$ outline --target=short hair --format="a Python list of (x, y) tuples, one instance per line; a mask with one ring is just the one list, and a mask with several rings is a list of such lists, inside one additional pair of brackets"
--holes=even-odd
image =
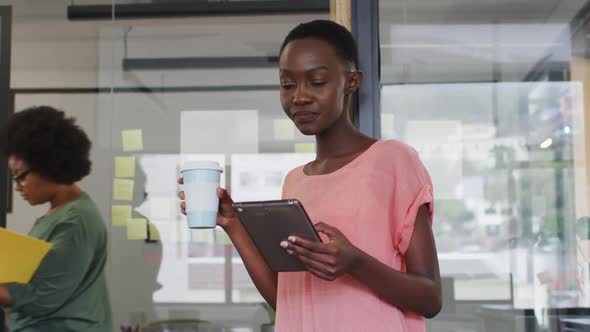
[(89, 156), (91, 143), (84, 131), (76, 124), (74, 118), (66, 118), (64, 112), (49, 106), (34, 106), (14, 114), (0, 130), (0, 151), (7, 156), (13, 156), (22, 160), (28, 164), (30, 170), (57, 183), (66, 184), (71, 184), (80, 180), (90, 173), (91, 163)]
[(357, 44), (352, 34), (346, 28), (341, 25), (329, 20), (314, 20), (309, 22), (300, 24), (290, 31), (283, 42), (280, 49), (280, 55), (291, 41), (309, 38), (314, 38), (322, 40), (331, 45), (342, 59), (354, 65), (357, 70), (359, 68), (358, 59), (358, 49)]

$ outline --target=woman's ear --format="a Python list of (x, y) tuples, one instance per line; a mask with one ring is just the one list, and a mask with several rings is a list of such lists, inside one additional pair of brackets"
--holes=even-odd
[(358, 89), (363, 78), (363, 73), (360, 71), (356, 70), (349, 73), (348, 75), (346, 87), (346, 94), (350, 95), (351, 94), (352, 94)]

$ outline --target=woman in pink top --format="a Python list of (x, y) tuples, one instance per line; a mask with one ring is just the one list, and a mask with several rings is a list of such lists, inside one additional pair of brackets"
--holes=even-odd
[(423, 317), (434, 317), (440, 310), (442, 301), (437, 255), (431, 224), (433, 205), (432, 186), (430, 178), (414, 149), (398, 141), (378, 141), (359, 132), (352, 124), (349, 111), (353, 94), (358, 88), (363, 76), (358, 67), (356, 43), (349, 31), (334, 22), (319, 20), (299, 25), (288, 34), (281, 48), (279, 67), (281, 89), (280, 96), (284, 111), (302, 133), (316, 136), (317, 152), (315, 160), (290, 172), (284, 182), (283, 198), (296, 198), (302, 202), (324, 241), (316, 244), (294, 236), (279, 244), (289, 253), (299, 258), (310, 272), (273, 273), (268, 267), (237, 218), (232, 208), (232, 200), (226, 191), (219, 189), (220, 205), (218, 224), (225, 229), (239, 252), (254, 283), (266, 300), (277, 310), (276, 332), (381, 331), (424, 331)]

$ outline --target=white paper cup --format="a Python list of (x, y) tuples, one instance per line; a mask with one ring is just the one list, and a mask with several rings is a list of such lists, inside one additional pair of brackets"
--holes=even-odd
[(199, 161), (188, 161), (182, 165), (181, 170), (184, 182), (183, 188), (185, 195), (185, 199), (188, 228), (215, 228), (219, 201), (217, 194), (217, 189), (220, 184), (220, 176), (223, 171), (218, 162), (201, 160)]

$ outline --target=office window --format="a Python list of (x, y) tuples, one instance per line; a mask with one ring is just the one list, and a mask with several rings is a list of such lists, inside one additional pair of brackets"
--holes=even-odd
[[(586, 46), (574, 40), (588, 7), (583, 2), (555, 1), (487, 1), (482, 2), (381, 0), (380, 6), (381, 94), (381, 132), (383, 138), (403, 140), (417, 150), (433, 178), (435, 193), (434, 229), (438, 250), (441, 274), (453, 281), (453, 290), (444, 294), (465, 315), (484, 322), (485, 331), (501, 331), (504, 327), (486, 325), (486, 310), (493, 305), (530, 310), (532, 320), (541, 326), (553, 328), (546, 310), (558, 308), (587, 307), (590, 303), (588, 295), (588, 260), (579, 256), (584, 224), (580, 222), (587, 214), (586, 170), (585, 81), (580, 67), (574, 67), (577, 56)], [(430, 330), (437, 331), (447, 324), (455, 329), (479, 329), (455, 317), (450, 323), (443, 318), (433, 320)], [(461, 308), (460, 303), (472, 303)]]

